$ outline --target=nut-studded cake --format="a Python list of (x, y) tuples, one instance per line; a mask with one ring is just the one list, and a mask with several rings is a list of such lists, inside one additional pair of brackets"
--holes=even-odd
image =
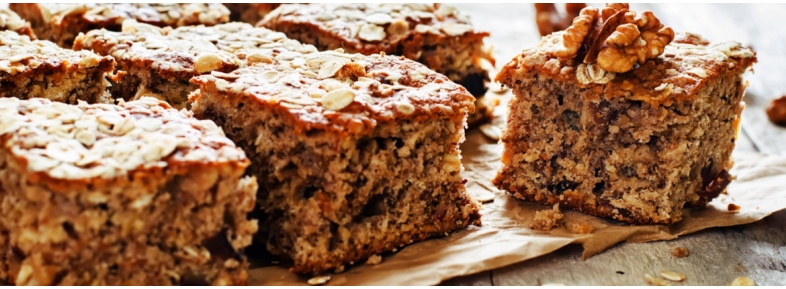
[(30, 25), (30, 23), (20, 18), (16, 13), (9, 9), (5, 8), (0, 8), (0, 31), (8, 30), (13, 31), (21, 35), (25, 35), (32, 39), (37, 39)]
[(382, 52), (393, 55), (403, 56), (422, 63), (435, 71), (443, 74), (463, 86), (478, 99), (476, 103), (476, 113), (468, 118), (471, 125), (490, 119), (493, 115), (493, 110), (498, 104), (498, 99), (481, 97), (486, 93), (486, 82), (489, 78), (486, 64), (495, 65), (489, 48), (483, 46), (483, 40), (489, 33), (474, 30), (468, 17), (451, 6), (446, 5), (417, 3), (419, 4), (289, 4), (281, 6), (269, 14), (259, 25), (286, 33), (289, 37), (308, 44), (312, 44), (322, 51), (342, 48), (349, 53), (376, 54)]
[(153, 3), (89, 3), (85, 4), (73, 3), (10, 3), (9, 7), (16, 12), (23, 18), (31, 22), (34, 30), (39, 38), (53, 41), (62, 47), (71, 48), (74, 39), (79, 33), (102, 28), (114, 31), (119, 31), (124, 20), (129, 19), (134, 19), (140, 22), (162, 27), (174, 27), (192, 25), (213, 25), (228, 22), (230, 13), (227, 8), (220, 4), (188, 3), (157, 4)]
[(463, 141), (467, 114), (472, 112), (474, 99), (464, 88), (419, 63), (400, 57), (338, 53), (326, 51), (239, 69), (228, 74), (216, 73), (192, 78), (201, 87), (192, 96), (195, 117), (215, 120), (233, 141), (245, 150), (252, 162), (249, 172), (260, 178), (261, 231), (265, 233), (261, 238), (272, 253), (292, 259), (294, 272), (319, 272), (342, 266), (432, 236), (444, 234), (471, 224), (479, 224), (479, 204), (465, 191), (459, 145)]
[(153, 96), (166, 101), (177, 109), (188, 107), (187, 100), (189, 93), (197, 88), (189, 82), (189, 78), (214, 71), (229, 72), (246, 65), (258, 62), (271, 62), (272, 58), (281, 57), (286, 58), (290, 55), (315, 52), (316, 48), (310, 45), (302, 45), (297, 41), (289, 39), (282, 33), (262, 28), (255, 28), (249, 24), (236, 22), (207, 27), (203, 26), (185, 26), (174, 29), (168, 28), (160, 28), (128, 19), (123, 24), (122, 32), (114, 32), (103, 29), (91, 31), (76, 38), (73, 48), (92, 50), (99, 54), (114, 56), (118, 63), (118, 69), (128, 72), (122, 81), (113, 85), (112, 92), (113, 97), (129, 100), (139, 96)]
[(15, 285), (156, 285), (189, 284), (237, 285), (246, 283), (248, 262), (239, 252), (250, 244), (257, 227), (256, 220), (246, 220), (246, 215), (253, 209), (257, 185), (254, 177), (242, 177), (249, 162), (243, 151), (235, 146), (212, 121), (198, 120), (153, 98), (118, 104), (69, 105), (42, 99), (20, 100), (16, 98), (1, 98), (0, 106), (0, 180), (2, 187), (0, 194), (0, 258), (3, 277)]
[(104, 57), (88, 51), (74, 51), (61, 48), (50, 41), (32, 40), (26, 35), (21, 35), (11, 31), (0, 31), (0, 97), (36, 98), (37, 97), (74, 104), (81, 100), (91, 103), (108, 103), (112, 101), (107, 90), (109, 83), (106, 78), (117, 79), (112, 73), (116, 64), (112, 57)]
[(255, 24), (262, 20), (266, 15), (282, 4), (278, 3), (223, 3), (230, 11), (230, 20), (244, 22), (251, 24)]
[(495, 80), (513, 89), (515, 96), (510, 102), (507, 126), (502, 138), (504, 144), (503, 167), (493, 181), (495, 185), (523, 199), (550, 204), (633, 223), (672, 223), (680, 220), (683, 206), (702, 206), (723, 192), (732, 178), (728, 172), (733, 163), (730, 157), (739, 128), (740, 114), (744, 106), (741, 101), (747, 84), (742, 76), (756, 61), (755, 53), (735, 42), (711, 43), (697, 35), (685, 34), (675, 35), (671, 28), (665, 27), (649, 10), (637, 15), (625, 5), (614, 4), (601, 9), (586, 7), (568, 29), (544, 37), (539, 46), (525, 50), (502, 69)]

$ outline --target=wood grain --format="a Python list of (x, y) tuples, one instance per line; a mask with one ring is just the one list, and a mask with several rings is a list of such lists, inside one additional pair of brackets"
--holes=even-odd
[[(786, 211), (781, 211), (759, 222), (743, 226), (710, 229), (685, 236), (676, 240), (645, 243), (621, 243), (585, 261), (581, 260), (582, 248), (578, 245), (572, 245), (545, 256), (488, 272), (455, 278), (447, 281), (442, 285), (540, 285), (548, 283), (557, 283), (569, 285), (646, 285), (644, 274), (656, 275), (664, 269), (687, 275), (687, 279), (673, 285), (726, 285), (739, 276), (751, 277), (760, 285), (786, 285)], [(781, 91), (786, 92), (786, 82), (780, 81), (780, 70), (786, 68), (786, 32), (781, 31), (778, 24), (781, 15), (786, 15), (786, 5), (776, 4), (748, 5), (744, 4), (630, 4), (636, 11), (651, 10), (665, 23), (678, 31), (694, 32), (714, 41), (734, 40), (753, 47), (757, 51), (760, 63), (755, 65), (755, 74), (747, 76), (751, 85), (745, 99), (747, 107), (743, 114), (743, 130), (737, 143), (736, 151), (759, 151), (771, 154), (786, 154), (786, 130), (772, 125), (767, 119), (764, 110), (766, 103)], [(533, 4), (452, 4), (470, 15), (476, 28), (492, 32), (488, 43), (493, 45), (499, 68), (525, 47), (536, 45), (540, 39), (534, 20)], [(686, 247), (690, 253), (689, 257), (677, 258), (671, 255), (675, 247)]]

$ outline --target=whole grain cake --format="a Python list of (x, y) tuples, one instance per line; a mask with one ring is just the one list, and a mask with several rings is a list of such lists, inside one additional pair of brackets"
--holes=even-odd
[(30, 21), (35, 32), (40, 38), (52, 41), (65, 48), (71, 48), (74, 38), (81, 32), (104, 28), (113, 31), (119, 31), (124, 20), (133, 19), (140, 22), (162, 27), (175, 27), (191, 25), (215, 25), (229, 21), (230, 10), (220, 4), (193, 3), (48, 3), (10, 3), (9, 8), (15, 11), (23, 18)]
[(90, 103), (108, 103), (112, 101), (107, 89), (110, 84), (107, 78), (118, 80), (119, 78), (112, 74), (116, 63), (112, 57), (104, 57), (88, 51), (74, 51), (61, 48), (50, 41), (32, 40), (27, 35), (23, 35), (10, 31), (0, 31), (0, 97), (37, 98), (46, 98), (50, 100), (75, 104), (80, 100)]
[(591, 214), (638, 224), (675, 222), (681, 219), (683, 206), (703, 206), (722, 192), (733, 178), (729, 173), (733, 163), (731, 156), (739, 128), (742, 99), (746, 86), (743, 75), (756, 61), (755, 53), (735, 42), (712, 43), (694, 34), (675, 34), (648, 10), (638, 15), (623, 4), (612, 4), (603, 9), (585, 7), (567, 30), (546, 36), (537, 47), (526, 49), (503, 68), (495, 79), (513, 90), (515, 97), (510, 101), (509, 118), (502, 139), (504, 145), (503, 166), (493, 181), (496, 186), (522, 199), (574, 209)]
[(0, 31), (8, 30), (9, 31), (13, 31), (21, 35), (25, 35), (34, 40), (36, 37), (30, 25), (30, 23), (22, 19), (16, 13), (9, 9), (5, 8), (0, 8)]
[(270, 62), (273, 58), (282, 57), (287, 58), (292, 53), (303, 54), (317, 51), (312, 45), (302, 45), (297, 41), (289, 39), (282, 33), (262, 28), (257, 28), (245, 23), (235, 22), (207, 27), (202, 25), (198, 26), (186, 26), (175, 28), (161, 28), (127, 19), (123, 24), (122, 32), (114, 32), (103, 29), (91, 31), (76, 38), (73, 48), (91, 50), (101, 55), (112, 56), (118, 61), (118, 69), (128, 72), (121, 82), (113, 84), (112, 93), (114, 97), (129, 100), (142, 96), (152, 96), (165, 101), (177, 109), (190, 107), (187, 102), (189, 93), (197, 88), (189, 82), (190, 78), (213, 71), (229, 72), (241, 67), (259, 62)]
[(227, 74), (217, 72), (191, 79), (201, 87), (192, 95), (194, 116), (215, 121), (244, 150), (253, 162), (248, 171), (260, 178), (260, 238), (271, 253), (291, 259), (293, 273), (315, 273), (336, 268), (433, 236), (441, 235), (472, 224), (480, 224), (479, 205), (465, 190), (459, 146), (463, 141), (467, 115), (473, 111), (474, 98), (464, 88), (419, 63), (400, 57), (353, 54), (325, 51), (240, 69)]
[(255, 24), (262, 20), (265, 16), (276, 8), (282, 4), (278, 3), (223, 3), (230, 11), (230, 20), (233, 21), (245, 22), (251, 24)]
[(242, 177), (249, 162), (243, 151), (235, 146), (212, 121), (198, 120), (152, 97), (118, 104), (69, 105), (41, 99), (0, 98), (0, 180), (2, 187), (0, 194), (0, 275), (15, 285), (156, 285), (189, 284), (238, 285), (246, 283), (248, 262), (239, 252), (248, 245), (257, 229), (256, 220), (247, 220), (246, 215), (253, 209), (258, 186), (254, 177)]
[(286, 33), (289, 37), (308, 44), (313, 44), (320, 50), (330, 50), (342, 48), (348, 53), (375, 54), (383, 53), (401, 56), (423, 63), (431, 69), (447, 76), (452, 80), (462, 85), (477, 98), (475, 114), (470, 116), (469, 123), (473, 125), (491, 119), (499, 100), (493, 96), (483, 97), (487, 89), (486, 84), (489, 78), (487, 69), (494, 64), (490, 48), (483, 45), (484, 38), (488, 37), (490, 33), (475, 30), (472, 25), (468, 16), (451, 6), (438, 4), (370, 4), (285, 4), (270, 13), (259, 25)]

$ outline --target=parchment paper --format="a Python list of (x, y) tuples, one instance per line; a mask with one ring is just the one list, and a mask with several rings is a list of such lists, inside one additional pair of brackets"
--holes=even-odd
[[(451, 278), (499, 268), (547, 254), (571, 243), (583, 244), (584, 249), (583, 258), (588, 258), (620, 242), (643, 242), (675, 239), (682, 235), (713, 227), (729, 226), (752, 223), (786, 207), (786, 157), (768, 156), (752, 153), (734, 153), (735, 166), (730, 173), (738, 178), (728, 186), (728, 195), (722, 195), (709, 204), (706, 209), (684, 209), (683, 220), (670, 226), (661, 225), (633, 226), (611, 220), (589, 216), (578, 212), (563, 210), (565, 224), (580, 222), (591, 224), (594, 228), (591, 234), (581, 235), (571, 234), (565, 226), (546, 232), (529, 229), (530, 220), (536, 211), (550, 208), (518, 200), (495, 188), (490, 182), (499, 166), (502, 146), (487, 138), (477, 130), (467, 132), (467, 141), (461, 146), (468, 190), (475, 196), (485, 197), (492, 193), (494, 202), (484, 204), (481, 211), (483, 225), (479, 227), (473, 226), (455, 232), (445, 237), (438, 237), (404, 247), (397, 252), (382, 254), (383, 262), (375, 266), (365, 265), (360, 262), (353, 266), (347, 266), (345, 272), (338, 274), (330, 274), (331, 280), (325, 285), (434, 285)], [(252, 267), (249, 273), (249, 285), (307, 285), (308, 276), (300, 276), (290, 273), (286, 267), (280, 266)], [(741, 207), (739, 212), (733, 213), (727, 210), (729, 202)]]

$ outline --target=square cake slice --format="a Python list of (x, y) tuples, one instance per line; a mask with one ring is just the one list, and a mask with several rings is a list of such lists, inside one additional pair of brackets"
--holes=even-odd
[(21, 35), (25, 35), (34, 40), (36, 37), (31, 27), (30, 23), (24, 20), (17, 14), (11, 10), (6, 8), (0, 8), (0, 31), (6, 30), (15, 32)]
[(233, 21), (245, 22), (254, 25), (261, 21), (265, 16), (276, 8), (282, 4), (279, 3), (223, 3), (230, 11), (230, 20)]
[(261, 234), (258, 240), (266, 242), (269, 252), (293, 260), (292, 272), (315, 273), (332, 269), (433, 236), (438, 236), (472, 224), (480, 224), (479, 205), (465, 190), (459, 146), (463, 141), (467, 114), (472, 112), (474, 99), (465, 89), (419, 63), (400, 57), (338, 53), (326, 51), (239, 69), (231, 73), (200, 76), (191, 80), (201, 87), (192, 96), (194, 113), (197, 118), (214, 120), (245, 151), (253, 162), (248, 171), (261, 179), (259, 195)]
[(257, 227), (256, 220), (247, 220), (247, 214), (253, 209), (258, 185), (254, 177), (242, 177), (249, 162), (243, 151), (235, 146), (213, 122), (196, 119), (153, 98), (118, 104), (69, 105), (42, 99), (0, 98), (0, 195), (0, 275), (15, 285), (169, 285), (186, 284), (240, 285), (246, 283), (248, 262), (241, 254), (243, 248), (249, 245)]
[(73, 48), (91, 50), (101, 55), (114, 56), (118, 63), (118, 69), (128, 72), (121, 82), (113, 84), (112, 93), (113, 97), (131, 100), (140, 96), (153, 96), (167, 102), (174, 107), (179, 109), (189, 107), (187, 101), (189, 93), (197, 88), (189, 82), (190, 78), (213, 71), (228, 72), (255, 62), (268, 62), (277, 57), (286, 57), (293, 52), (301, 54), (315, 52), (316, 48), (310, 45), (302, 45), (297, 41), (289, 39), (282, 33), (269, 30), (265, 28), (256, 28), (247, 23), (236, 22), (207, 27), (203, 26), (186, 26), (175, 28), (161, 28), (127, 19), (123, 24), (122, 32), (114, 32), (103, 29), (91, 31), (76, 38)]
[(305, 43), (314, 45), (320, 50), (331, 50), (342, 48), (349, 53), (359, 53), (367, 55), (383, 53), (406, 57), (424, 64), (431, 69), (447, 76), (453, 81), (462, 85), (477, 98), (476, 113), (470, 116), (468, 121), (472, 125), (492, 119), (494, 109), (498, 104), (498, 98), (483, 97), (487, 90), (486, 83), (489, 79), (487, 68), (494, 65), (494, 60), (491, 56), (490, 47), (484, 47), (483, 41), (490, 33), (475, 30), (467, 16), (451, 6), (438, 4), (379, 4), (369, 3), (367, 4), (285, 4), (270, 13), (259, 25), (286, 33), (289, 37)]
[[(731, 155), (739, 129), (742, 100), (747, 83), (742, 76), (756, 61), (755, 53), (735, 42), (711, 43), (695, 34), (675, 34), (670, 28), (663, 26), (648, 10), (637, 16), (625, 7), (611, 5), (598, 12), (586, 7), (567, 30), (544, 37), (539, 46), (525, 50), (502, 69), (495, 79), (513, 90), (515, 96), (510, 103), (508, 124), (502, 137), (504, 148), (501, 170), (493, 181), (496, 186), (522, 199), (553, 205), (636, 224), (673, 223), (681, 220), (684, 206), (703, 206), (724, 191), (733, 178), (728, 174), (733, 164)], [(589, 20), (605, 23), (624, 23), (612, 33), (584, 30), (585, 36), (600, 38), (582, 40), (582, 27), (593, 26)], [(634, 25), (640, 25), (642, 39), (627, 34), (628, 43), (620, 35)]]
[(28, 36), (9, 31), (0, 31), (0, 97), (37, 98), (45, 98), (55, 101), (76, 104), (79, 99), (90, 103), (108, 103), (112, 101), (107, 89), (110, 84), (106, 77), (116, 79), (112, 73), (115, 67), (116, 63), (112, 57), (101, 56), (88, 51), (75, 51), (61, 48), (49, 41), (31, 40)]
[(161, 27), (175, 27), (193, 25), (205, 25), (209, 26), (228, 22), (230, 11), (221, 4), (191, 3), (176, 3), (168, 4), (146, 3), (89, 3), (85, 4), (73, 3), (10, 3), (9, 8), (13, 10), (23, 18), (31, 22), (33, 29), (39, 38), (52, 41), (65, 48), (70, 48), (75, 37), (81, 32), (104, 28), (113, 31), (119, 31), (124, 20), (132, 19), (145, 23)]

